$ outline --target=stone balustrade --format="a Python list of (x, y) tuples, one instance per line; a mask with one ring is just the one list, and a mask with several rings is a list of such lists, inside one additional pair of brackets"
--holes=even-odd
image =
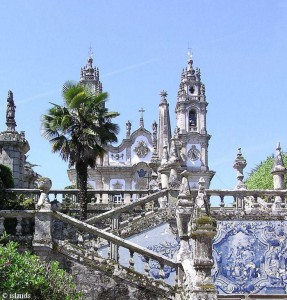
[[(93, 248), (84, 247), (85, 242), (89, 242), (93, 241), (95, 245), (92, 250), (98, 255), (98, 248), (105, 246), (108, 248), (108, 258), (119, 264), (119, 249), (125, 249), (128, 264), (124, 266), (130, 270), (138, 271), (135, 258), (135, 253), (141, 256), (141, 267), (144, 265), (142, 272), (149, 277), (151, 260), (156, 261), (159, 266), (159, 276), (162, 282), (165, 276), (164, 271), (165, 266), (175, 269), (177, 274), (175, 280), (176, 284), (182, 282), (182, 265), (173, 260), (126, 240), (118, 236), (119, 231), (127, 224), (131, 223), (133, 219), (138, 222), (144, 217), (151, 215), (159, 209), (167, 208), (172, 211), (175, 207), (170, 205), (169, 195), (175, 191), (165, 189), (145, 196), (135, 201), (131, 201), (127, 203), (122, 202), (118, 207), (95, 216), (83, 222), (57, 211), (52, 212), (43, 210), (4, 210), (0, 211), (0, 235), (5, 231), (16, 237), (27, 236), (27, 231), (25, 227), (28, 221), (30, 228), (36, 218), (48, 225), (52, 232), (51, 239), (51, 243), (58, 241), (61, 243), (73, 243), (70, 239), (63, 236), (59, 239), (54, 234), (52, 229), (57, 221), (73, 229), (71, 234), (76, 237), (76, 244), (85, 250)], [(286, 219), (287, 206), (286, 207), (287, 190), (222, 190), (204, 189), (204, 193), (208, 202), (211, 203), (211, 216), (218, 220), (227, 220), (242, 219), (246, 220), (255, 218), (273, 220), (282, 220)], [(65, 196), (77, 198), (78, 190), (51, 190), (48, 192), (50, 202), (59, 201), (61, 195), (63, 200)], [(36, 189), (29, 190), (17, 189), (8, 189), (7, 193), (17, 193), (40, 198), (40, 190)], [(182, 197), (191, 205), (195, 201), (199, 194), (199, 190), (190, 190)], [(91, 224), (97, 224), (111, 219), (111, 224), (112, 233), (94, 226)], [(89, 195), (102, 195), (106, 193), (110, 199), (120, 191), (104, 191), (90, 190)], [(134, 209), (139, 208), (139, 214), (120, 222), (120, 215), (136, 210)], [(132, 195), (134, 191), (121, 191), (122, 195), (129, 193)], [(92, 204), (96, 207), (104, 204), (96, 201)], [(147, 209), (147, 204), (151, 204), (152, 209)], [(39, 246), (34, 238), (33, 245)], [(51, 221), (44, 215), (51, 215)], [(90, 237), (85, 240), (85, 235)], [(35, 228), (35, 232), (40, 230)], [(46, 246), (45, 242), (42, 247)], [(204, 213), (204, 206), (202, 210)]]
[[(158, 262), (160, 269), (159, 273), (161, 281), (163, 281), (165, 276), (164, 269), (165, 266), (168, 266), (178, 271), (179, 267), (177, 263), (173, 260), (167, 257), (140, 246), (115, 235), (100, 229), (84, 222), (75, 219), (62, 213), (54, 211), (53, 217), (73, 227), (79, 231), (77, 232), (81, 232), (81, 236), (80, 240), (83, 242), (82, 236), (86, 234), (91, 234), (102, 239), (106, 240), (109, 244), (109, 249), (108, 254), (110, 259), (114, 261), (119, 261), (118, 248), (121, 247), (128, 250), (129, 255), (127, 268), (137, 271), (137, 266), (135, 266), (135, 262), (134, 257), (135, 253), (136, 253), (142, 256), (144, 260), (144, 272), (146, 276), (150, 277), (149, 273), (150, 269), (149, 265), (151, 260)], [(175, 278), (175, 282), (177, 282), (177, 278)]]
[(14, 235), (18, 237), (26, 236), (30, 235), (31, 237), (33, 234), (33, 223), (35, 214), (35, 210), (0, 210), (0, 236), (4, 234), (4, 232), (8, 233), (10, 235)]

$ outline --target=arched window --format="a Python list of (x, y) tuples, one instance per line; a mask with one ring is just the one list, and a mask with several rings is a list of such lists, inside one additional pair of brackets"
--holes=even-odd
[(189, 115), (189, 130), (193, 130), (191, 129), (197, 126), (197, 118), (196, 111), (194, 110), (190, 110)]

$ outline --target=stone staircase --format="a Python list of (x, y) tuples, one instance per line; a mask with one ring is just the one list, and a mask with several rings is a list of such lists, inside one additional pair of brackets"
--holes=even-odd
[[(165, 282), (165, 274), (163, 270), (165, 265), (174, 268), (178, 271), (180, 267), (176, 262), (166, 257), (124, 239), (104, 230), (99, 229), (91, 225), (59, 212), (53, 212), (53, 218), (59, 220), (72, 226), (83, 234), (90, 234), (97, 238), (105, 239), (110, 246), (108, 258), (100, 257), (95, 248), (86, 249), (79, 244), (74, 244), (67, 240), (63, 240), (53, 239), (54, 249), (59, 253), (74, 261), (87, 267), (100, 272), (117, 282), (123, 283), (127, 283), (129, 287), (132, 287), (137, 290), (153, 295), (151, 299), (180, 299), (181, 289), (176, 283), (176, 278), (174, 286), (170, 285)], [(151, 260), (158, 262), (159, 266), (161, 267), (159, 280), (154, 279), (149, 273), (149, 264)], [(124, 247), (129, 255), (126, 267), (120, 264), (118, 254), (118, 247)], [(135, 264), (134, 257), (136, 253), (144, 259), (144, 272), (140, 272)]]

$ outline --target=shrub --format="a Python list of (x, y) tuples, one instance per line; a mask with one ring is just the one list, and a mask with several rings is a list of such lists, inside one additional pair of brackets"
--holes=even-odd
[(21, 254), (18, 251), (18, 244), (10, 241), (6, 246), (0, 245), (0, 292), (10, 294), (29, 294), (31, 299), (67, 300), (78, 300), (82, 299), (82, 293), (76, 291), (76, 288), (71, 276), (62, 269), (59, 268), (58, 262), (52, 262), (48, 263), (40, 261), (39, 257), (28, 252), (25, 252)]
[(0, 178), (2, 182), (3, 186), (3, 188), (12, 188), (14, 187), (14, 183), (13, 176), (12, 172), (10, 168), (4, 165), (0, 164)]

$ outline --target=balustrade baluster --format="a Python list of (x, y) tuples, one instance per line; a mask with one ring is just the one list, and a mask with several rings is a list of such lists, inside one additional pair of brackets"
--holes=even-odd
[(54, 201), (57, 201), (57, 194), (58, 193), (54, 192)]
[(220, 207), (223, 208), (225, 207), (224, 196), (223, 195), (219, 195), (220, 199)]
[(164, 264), (160, 263), (160, 269), (159, 274), (161, 282), (162, 280), (163, 282), (165, 278), (164, 265)]
[(109, 259), (112, 259), (111, 254), (112, 253), (111, 248), (112, 243), (110, 242), (108, 242), (109, 245), (107, 254)]
[(5, 230), (4, 223), (5, 218), (4, 217), (0, 217), (0, 235), (4, 234)]
[(150, 275), (149, 274), (150, 268), (149, 263), (149, 259), (146, 255), (145, 257), (144, 255), (145, 263), (144, 267), (145, 275), (149, 277)]
[(281, 203), (281, 208), (283, 208), (284, 210), (285, 206), (285, 200), (284, 196), (280, 195)]
[(272, 196), (268, 196), (267, 199), (267, 204), (268, 208), (271, 208), (272, 206)]
[(179, 270), (177, 266), (175, 269), (175, 285), (178, 285), (179, 277)]
[(233, 203), (232, 204), (233, 208), (236, 208), (236, 202), (237, 196), (235, 195), (233, 195)]
[(22, 216), (18, 216), (17, 218), (16, 216), (17, 221), (16, 230), (16, 235), (22, 235), (22, 223), (21, 225), (22, 220)]
[(130, 255), (129, 264), (129, 268), (134, 270), (134, 251), (130, 250), (129, 249)]
[(258, 201), (258, 196), (256, 193), (254, 196), (254, 208), (257, 208), (259, 206)]

